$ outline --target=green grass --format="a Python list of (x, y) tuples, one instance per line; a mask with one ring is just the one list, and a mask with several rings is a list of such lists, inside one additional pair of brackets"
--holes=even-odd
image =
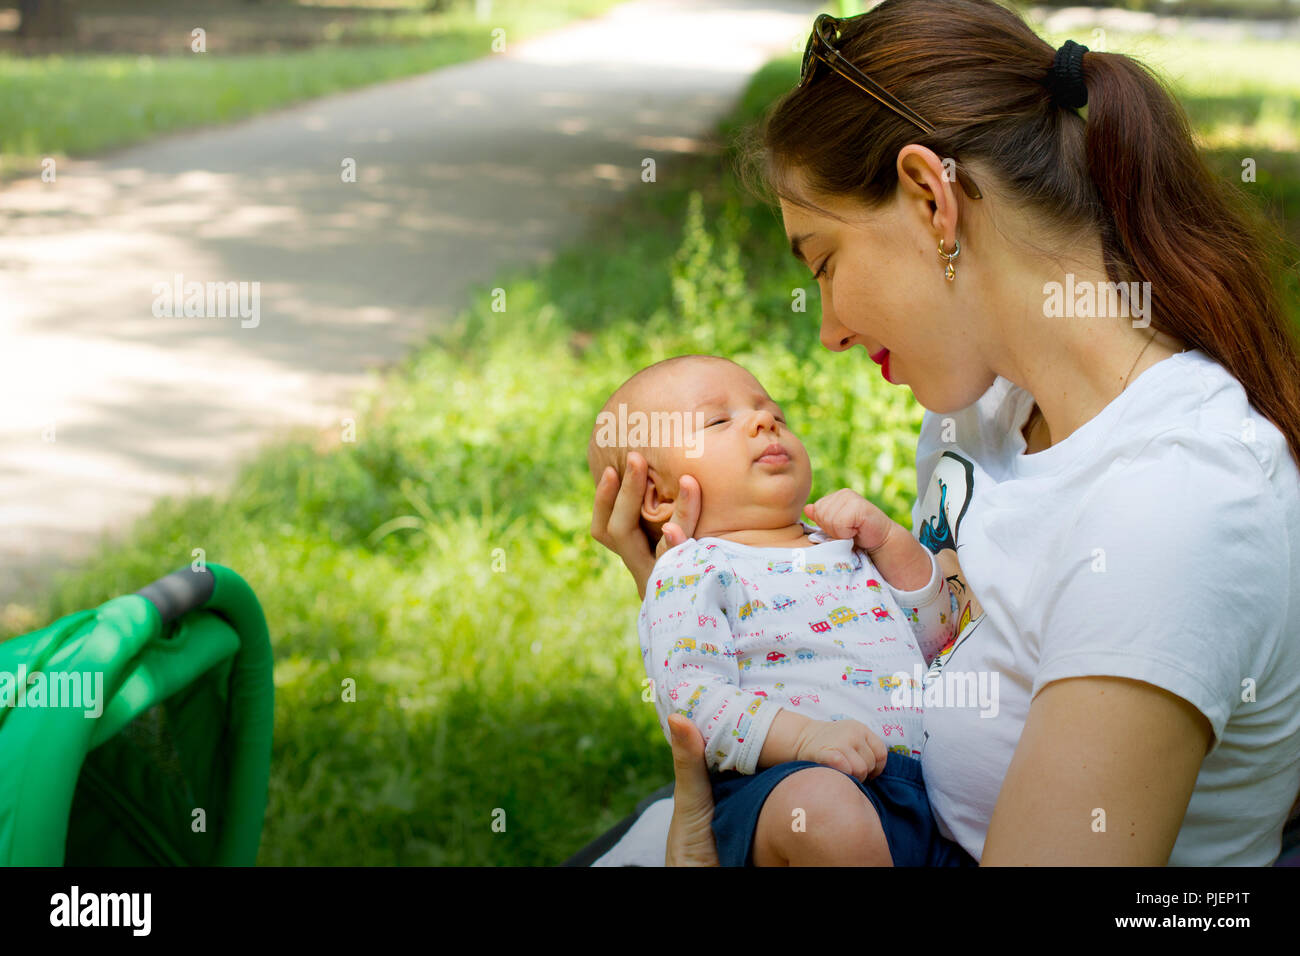
[[(621, 562), (589, 539), (592, 488), (584, 457), (589, 426), (604, 397), (633, 370), (662, 357), (689, 351), (725, 353), (751, 369), (783, 406), (814, 461), (814, 495), (853, 486), (907, 525), (920, 406), (864, 368), (860, 356), (828, 354), (819, 344), (815, 284), (787, 252), (779, 216), (741, 196), (724, 163), (705, 156), (643, 187), (591, 234), (599, 241), (569, 249), (549, 265), (497, 277), (447, 333), (431, 341), (358, 401), (356, 441), (314, 434), (269, 448), (246, 467), (228, 495), (164, 501), (127, 535), (26, 609), (9, 608), (8, 633), (23, 631), (129, 591), (190, 561), (193, 548), (245, 575), (263, 601), (275, 645), (277, 707), (271, 790), (261, 864), (555, 864), (617, 821), (645, 794), (671, 778), (670, 756), (650, 703), (642, 702), (635, 591)], [(761, 70), (726, 131), (751, 118), (794, 81), (798, 61), (790, 57)], [(791, 314), (791, 291), (809, 290), (809, 312)], [(492, 312), (491, 286), (506, 289), (507, 312)], [(346, 678), (356, 680), (357, 702), (340, 699)], [(491, 826), (496, 811), (505, 812), (505, 832)]]
[(492, 53), (492, 29), (503, 28), (507, 44), (612, 7), (618, 0), (550, 0), (543, 4), (520, 0), (496, 0), (490, 20), (478, 23), (470, 7), (458, 7), (443, 15), (376, 19), (351, 28), (348, 39), (377, 41), (372, 45), (328, 43), (305, 50), (247, 55), (186, 52), (167, 57), (124, 55), (53, 55), (26, 58), (0, 54), (0, 174), (19, 175), (34, 172), (44, 156), (79, 156), (142, 141), (162, 133), (238, 119), (309, 98), (420, 73)]

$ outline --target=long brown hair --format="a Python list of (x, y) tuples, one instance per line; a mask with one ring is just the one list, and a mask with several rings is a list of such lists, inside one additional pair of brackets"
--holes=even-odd
[(1283, 311), (1277, 279), (1284, 269), (1281, 236), (1236, 189), (1212, 174), (1197, 151), (1183, 109), (1144, 65), (1122, 54), (1089, 52), (1082, 57), (1088, 116), (1054, 105), (1045, 82), (1056, 52), (1015, 13), (990, 0), (886, 0), (865, 15), (842, 22), (838, 47), (847, 58), (936, 128), (928, 135), (829, 70), (804, 88), (794, 88), (738, 140), (741, 182), (767, 201), (766, 187), (792, 203), (812, 205), (791, 188), (791, 171), (798, 167), (814, 195), (839, 196), (873, 208), (892, 198), (897, 187), (896, 155), (905, 144), (918, 143), (985, 174), (976, 184), (1031, 207), (1064, 238), (1091, 229), (1101, 236), (1106, 271), (1112, 282), (1149, 281), (1151, 326), (1213, 357), (1241, 382), (1252, 405), (1281, 431), (1300, 465), (1300, 336)]

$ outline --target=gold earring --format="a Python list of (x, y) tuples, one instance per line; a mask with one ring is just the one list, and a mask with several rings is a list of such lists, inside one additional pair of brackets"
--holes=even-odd
[(947, 265), (944, 273), (947, 280), (952, 282), (955, 278), (955, 268), (951, 262), (960, 254), (960, 244), (959, 240), (955, 238), (954, 243), (954, 250), (950, 253), (945, 253), (944, 248), (944, 242), (942, 238), (938, 241), (938, 253), (941, 258), (947, 260)]

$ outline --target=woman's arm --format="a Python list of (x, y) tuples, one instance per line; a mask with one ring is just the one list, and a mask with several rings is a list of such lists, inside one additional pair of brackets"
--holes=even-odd
[(684, 474), (679, 480), (680, 491), (670, 522), (663, 526), (663, 535), (654, 551), (638, 521), (647, 481), (647, 466), (644, 457), (635, 452), (629, 452), (627, 468), (620, 484), (615, 468), (607, 467), (596, 489), (591, 534), (598, 542), (619, 555), (634, 578), (640, 598), (644, 599), (647, 582), (659, 555), (683, 542), (693, 534), (700, 512), (700, 497), (698, 484), (693, 477)]
[(1208, 719), (1183, 698), (1144, 682), (1112, 677), (1083, 677), (1059, 680), (1045, 685), (1034, 699), (994, 808), (980, 865), (1165, 865), (1175, 844), (1201, 765), (1213, 739)]
[[(1090, 677), (1065, 679), (1048, 684), (1035, 697), (998, 799), (982, 854), (981, 865), (1166, 865), (1180, 827), (1203, 759), (1213, 737), (1208, 720), (1183, 699), (1146, 683), (1118, 678)], [(704, 741), (695, 726), (679, 715), (669, 717), (675, 773), (674, 812), (669, 832), (666, 861), (668, 866), (718, 866), (712, 827), (713, 800), (703, 755)], [(1102, 818), (1096, 811), (1104, 811), (1105, 831), (1093, 830)]]

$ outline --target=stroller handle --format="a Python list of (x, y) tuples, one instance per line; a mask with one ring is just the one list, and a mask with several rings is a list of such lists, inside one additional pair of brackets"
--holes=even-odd
[(215, 589), (216, 579), (213, 571), (207, 568), (196, 570), (187, 567), (176, 571), (135, 592), (152, 603), (157, 608), (164, 626), (170, 625), (186, 613), (203, 606), (209, 601)]

